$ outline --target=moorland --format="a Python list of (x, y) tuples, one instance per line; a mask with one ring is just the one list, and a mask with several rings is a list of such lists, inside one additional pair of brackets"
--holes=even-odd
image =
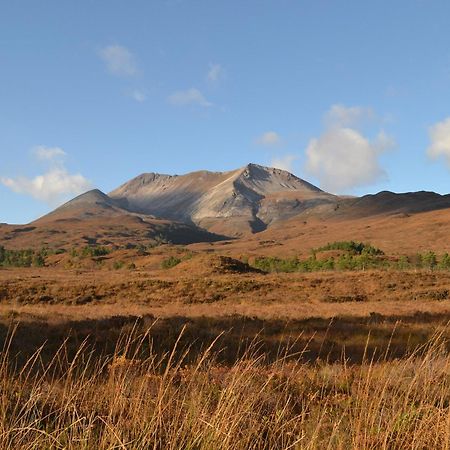
[(450, 318), (450, 262), (448, 242), (450, 227), (450, 200), (445, 196), (425, 192), (398, 194), (384, 192), (357, 198), (330, 195), (287, 172), (250, 164), (244, 168), (224, 173), (199, 172), (180, 176), (143, 174), (107, 195), (97, 190), (88, 192), (28, 225), (0, 225), (0, 332), (3, 344), (0, 363), (0, 448), (100, 448), (161, 449), (340, 448), (448, 448), (450, 440), (450, 367), (448, 322)]

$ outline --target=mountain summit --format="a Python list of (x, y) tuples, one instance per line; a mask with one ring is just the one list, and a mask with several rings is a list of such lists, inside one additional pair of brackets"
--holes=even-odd
[[(438, 215), (437, 210), (450, 210), (450, 195), (442, 195), (431, 192), (412, 192), (399, 194), (385, 191), (361, 197), (345, 197), (333, 195), (286, 171), (249, 163), (245, 167), (225, 172), (198, 171), (182, 175), (169, 175), (154, 173), (144, 173), (120, 186), (108, 195), (96, 189), (84, 193), (30, 224), (21, 226), (0, 225), (0, 244), (20, 248), (49, 246), (59, 248), (82, 244), (130, 246), (152, 242), (170, 242), (184, 244), (213, 241), (242, 237), (249, 239), (249, 234), (262, 232), (260, 239), (295, 239), (311, 243), (316, 239), (318, 245), (329, 239), (330, 233), (341, 238), (367, 240), (378, 239), (377, 229), (385, 236), (386, 231), (399, 226), (418, 227), (423, 235), (435, 239), (447, 229), (447, 219), (438, 223), (436, 217), (447, 217), (445, 211)], [(414, 214), (414, 221), (408, 220)]]
[(194, 224), (218, 232), (230, 235), (239, 235), (246, 231), (260, 231), (266, 228), (270, 223), (296, 215), (307, 206), (311, 207), (315, 203), (335, 203), (335, 197), (322, 191), (318, 188), (286, 171), (253, 164), (233, 171), (221, 172), (198, 171), (183, 175), (164, 175), (153, 173), (144, 173), (124, 184), (109, 194), (110, 198), (115, 200), (131, 211)]

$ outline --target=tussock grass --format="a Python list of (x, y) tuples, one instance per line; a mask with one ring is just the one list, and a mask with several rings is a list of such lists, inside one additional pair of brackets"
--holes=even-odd
[(188, 348), (181, 347), (182, 333), (174, 346), (163, 355), (153, 351), (150, 333), (139, 333), (133, 328), (119, 340), (114, 352), (100, 357), (84, 341), (75, 356), (69, 358), (64, 343), (49, 362), (43, 358), (44, 347), (39, 348), (24, 364), (18, 366), (10, 350), (15, 335), (11, 333), (0, 356), (0, 449), (274, 449), (445, 449), (450, 447), (450, 359), (441, 334), (435, 335), (428, 343), (401, 359), (389, 359), (389, 349), (376, 361), (367, 357), (359, 365), (351, 365), (344, 357), (338, 362), (301, 363), (300, 354), (292, 354), (289, 347), (279, 353), (278, 358), (269, 360), (259, 350), (257, 341), (231, 366), (220, 365), (216, 357), (221, 350), (218, 339), (200, 353), (195, 361), (187, 363)]

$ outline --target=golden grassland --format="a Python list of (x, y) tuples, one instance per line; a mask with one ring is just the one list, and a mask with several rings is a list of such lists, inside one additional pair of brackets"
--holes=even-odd
[(268, 274), (211, 272), (205, 263), (165, 270), (140, 268), (129, 270), (35, 268), (0, 269), (0, 341), (4, 343), (0, 356), (0, 449), (384, 449), (449, 449), (450, 443), (450, 271), (409, 270)]
[(182, 346), (183, 329), (172, 347), (163, 353), (155, 352), (150, 332), (139, 334), (134, 327), (117, 342), (113, 353), (98, 355), (87, 341), (81, 342), (76, 353), (69, 357), (65, 343), (50, 357), (41, 346), (19, 366), (10, 350), (15, 338), (14, 329), (7, 338), (0, 363), (0, 448), (91, 449), (352, 449), (434, 449), (450, 447), (450, 359), (441, 334), (437, 334), (426, 344), (400, 359), (390, 358), (389, 347), (378, 359), (364, 355), (360, 364), (350, 364), (344, 356), (336, 362), (317, 360), (313, 363), (302, 361), (301, 353), (291, 351), (291, 346), (280, 347), (276, 358), (269, 359), (260, 349), (258, 338), (230, 365), (220, 363), (220, 337), (192, 358), (189, 347)]

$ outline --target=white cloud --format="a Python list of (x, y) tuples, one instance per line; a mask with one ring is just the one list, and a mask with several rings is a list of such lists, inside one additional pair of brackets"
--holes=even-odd
[(52, 168), (44, 174), (31, 179), (26, 177), (10, 178), (0, 178), (1, 182), (7, 187), (17, 193), (26, 194), (30, 195), (36, 199), (53, 205), (62, 201), (70, 195), (75, 196), (87, 191), (92, 187), (91, 183), (80, 174), (69, 174), (67, 170), (63, 168)]
[(207, 81), (212, 82), (210, 83), (215, 83), (219, 81), (223, 78), (224, 74), (224, 70), (222, 66), (219, 64), (209, 64), (209, 69), (207, 73)]
[(29, 195), (36, 199), (47, 203), (53, 206), (67, 199), (71, 196), (78, 195), (92, 188), (92, 183), (80, 174), (70, 174), (62, 162), (59, 158), (67, 155), (60, 147), (48, 147), (40, 146), (33, 149), (34, 156), (39, 160), (46, 161), (49, 166), (46, 172), (33, 178), (23, 177), (10, 178), (8, 177), (0, 177), (0, 182), (7, 187), (17, 193)]
[(189, 89), (184, 91), (179, 91), (175, 92), (168, 97), (168, 101), (173, 105), (179, 106), (183, 106), (191, 104), (196, 104), (204, 107), (208, 107), (212, 106), (212, 102), (211, 104), (198, 89), (194, 88)]
[(271, 163), (271, 167), (272, 167), (284, 170), (291, 172), (293, 172), (293, 164), (298, 158), (297, 156), (290, 154), (284, 156), (272, 159)]
[(259, 145), (270, 147), (276, 146), (281, 144), (282, 140), (279, 134), (274, 131), (267, 131), (260, 136), (256, 139), (256, 143)]
[(435, 124), (429, 128), (430, 145), (427, 150), (427, 155), (431, 158), (436, 159), (440, 157), (444, 158), (450, 167), (450, 117), (442, 121)]
[(140, 103), (145, 102), (147, 98), (147, 94), (142, 90), (138, 89), (133, 89), (130, 94), (132, 98), (136, 101)]
[(126, 47), (118, 45), (110, 45), (100, 50), (99, 54), (103, 61), (104, 61), (109, 72), (115, 75), (122, 76), (131, 76), (136, 75), (138, 71), (134, 56)]
[(53, 147), (37, 146), (32, 151), (36, 158), (43, 161), (49, 161), (66, 156), (66, 153), (61, 148), (57, 147)]
[(306, 170), (319, 179), (322, 188), (332, 192), (337, 192), (372, 183), (387, 175), (380, 165), (379, 157), (382, 152), (394, 146), (394, 140), (383, 131), (379, 132), (376, 138), (372, 141), (363, 135), (358, 126), (364, 120), (373, 120), (375, 116), (370, 109), (357, 107), (347, 108), (341, 105), (334, 105), (325, 116), (326, 129), (323, 134), (316, 138), (311, 139), (306, 150)]
[(330, 110), (326, 113), (325, 118), (325, 122), (327, 126), (332, 127), (343, 127), (350, 126), (348, 127), (357, 126), (366, 121), (371, 121), (375, 118), (375, 114), (371, 108), (359, 107), (347, 107), (343, 105), (337, 104), (331, 106)]
[(373, 143), (374, 149), (378, 150), (380, 153), (393, 148), (395, 147), (396, 143), (395, 139), (391, 136), (387, 134), (386, 134), (384, 130), (380, 130)]

